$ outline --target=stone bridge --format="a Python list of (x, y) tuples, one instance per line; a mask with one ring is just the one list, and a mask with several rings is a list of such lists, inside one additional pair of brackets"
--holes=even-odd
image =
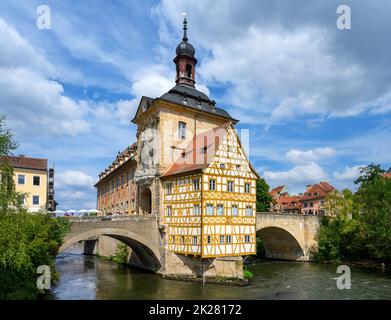
[(139, 265), (155, 271), (160, 270), (161, 255), (158, 223), (155, 215), (140, 215), (138, 216), (117, 216), (97, 217), (75, 218), (70, 218), (71, 226), (71, 232), (66, 236), (62, 245), (59, 250), (59, 254), (80, 241), (85, 241), (85, 253), (95, 253), (97, 242), (108, 237), (119, 241), (131, 248), (132, 253), (136, 254)]
[(320, 225), (321, 216), (312, 215), (273, 213), (257, 213), (257, 224), (256, 222), (257, 237), (261, 238), (265, 244), (266, 254), (267, 258), (287, 260), (308, 261), (312, 259), (312, 252), (317, 246), (316, 235)]
[[(131, 248), (130, 261), (139, 266), (155, 271), (166, 268), (170, 262), (165, 260), (161, 236), (156, 215), (139, 215), (137, 216), (117, 216), (74, 218), (70, 218), (71, 226), (71, 232), (65, 237), (64, 242), (59, 251), (60, 253), (77, 243), (83, 240), (85, 253), (98, 253), (108, 256), (114, 254), (118, 240)], [(289, 260), (307, 261), (311, 259), (311, 250), (317, 246), (315, 237), (320, 224), (320, 217), (316, 216), (274, 213), (257, 213), (257, 235), (264, 241), (267, 258)], [(116, 240), (109, 254), (103, 254), (97, 250), (100, 241), (100, 248), (105, 247), (110, 241)], [(133, 254), (136, 256), (131, 260)]]

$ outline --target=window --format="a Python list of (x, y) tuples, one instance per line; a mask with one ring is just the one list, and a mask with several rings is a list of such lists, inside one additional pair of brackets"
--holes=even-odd
[(224, 244), (225, 238), (224, 234), (223, 236), (222, 234), (220, 237), (220, 244)]
[(241, 169), (241, 165), (236, 165), (236, 170), (240, 171), (239, 170)]
[(181, 244), (185, 244), (185, 237), (183, 236), (181, 236)]
[(207, 215), (213, 215), (214, 213), (214, 208), (212, 204), (207, 204)]
[(307, 208), (308, 205), (305, 201), (304, 206), (304, 208)]
[(186, 74), (187, 78), (190, 78), (191, 80), (192, 76), (192, 66), (190, 64), (186, 64)]
[(226, 238), (226, 243), (229, 244), (231, 243), (231, 235), (227, 235)]
[(135, 209), (135, 201), (136, 200), (132, 199), (131, 204), (132, 211), (136, 210)]
[(19, 199), (20, 203), (20, 204), (24, 205), (25, 203), (25, 195), (23, 194), (21, 194)]
[(171, 236), (171, 242), (174, 243), (175, 243), (175, 236)]
[(209, 190), (214, 191), (216, 190), (216, 180), (212, 179), (209, 181)]
[(313, 207), (313, 203), (311, 201), (309, 205), (311, 207)]
[(232, 216), (238, 216), (238, 206), (237, 205), (233, 205), (232, 208)]
[(193, 207), (194, 215), (200, 215), (200, 206), (199, 204), (195, 204)]
[(173, 184), (169, 183), (166, 185), (166, 194), (169, 195), (172, 193), (172, 185)]
[(34, 195), (33, 198), (33, 205), (39, 205), (39, 196), (38, 195)]
[(193, 182), (193, 187), (194, 191), (199, 191), (200, 187), (199, 179), (194, 179)]
[(211, 237), (209, 234), (207, 237), (207, 244), (211, 244)]
[(24, 185), (25, 183), (25, 175), (18, 175), (18, 184), (20, 185)]
[(172, 208), (173, 207), (169, 206), (167, 208), (167, 215), (168, 217), (171, 216), (172, 212)]
[(325, 203), (324, 200), (321, 200), (320, 203), (323, 207)]
[(119, 186), (119, 179), (117, 176), (116, 181), (116, 188), (120, 187)]
[(34, 176), (33, 179), (33, 185), (35, 186), (39, 186), (40, 184), (40, 177), (38, 176)]
[(197, 236), (193, 236), (193, 245), (197, 245)]
[(253, 210), (251, 206), (247, 206), (246, 208), (246, 212), (247, 216), (252, 216), (253, 214)]
[(250, 193), (250, 184), (249, 183), (245, 183), (245, 193), (248, 194)]
[(245, 235), (244, 240), (245, 243), (250, 243), (251, 242), (250, 239), (251, 241), (250, 235)]
[(232, 181), (228, 181), (228, 185), (227, 188), (228, 192), (233, 192), (234, 190), (234, 182)]
[(128, 171), (126, 174), (126, 183), (129, 183), (130, 179), (130, 174)]
[(223, 163), (221, 163), (220, 166), (221, 169), (225, 169), (225, 164)]
[(181, 121), (178, 124), (178, 137), (181, 139), (186, 139), (186, 123)]
[(123, 175), (121, 175), (121, 185), (123, 186), (125, 182), (125, 176)]
[(221, 215), (220, 216), (224, 214), (224, 206), (220, 204), (220, 205), (217, 206), (217, 215)]

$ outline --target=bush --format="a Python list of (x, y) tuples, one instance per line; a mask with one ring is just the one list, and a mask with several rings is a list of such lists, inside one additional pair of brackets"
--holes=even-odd
[(117, 244), (117, 249), (115, 255), (111, 257), (111, 260), (119, 264), (126, 264), (128, 263), (128, 259), (129, 251), (127, 245), (123, 244), (124, 243), (121, 243)]
[(244, 266), (243, 275), (245, 279), (249, 279), (249, 280), (253, 278), (253, 275), (251, 271), (249, 270), (248, 270), (247, 266)]

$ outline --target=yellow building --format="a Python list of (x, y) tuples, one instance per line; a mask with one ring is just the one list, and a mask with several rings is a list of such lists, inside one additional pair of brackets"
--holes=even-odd
[(16, 190), (18, 192), (23, 193), (23, 197), (22, 201), (25, 207), (31, 212), (36, 212), (42, 209), (46, 209), (50, 211), (55, 211), (54, 190), (54, 173), (53, 169), (48, 170), (48, 159), (31, 158), (23, 156), (10, 156), (8, 158), (10, 165), (12, 165), (14, 169), (14, 178)]
[(252, 167), (242, 148), (238, 137), (231, 123), (227, 122), (223, 125), (200, 134), (195, 137), (162, 176), (165, 188), (164, 201), (164, 223), (168, 225), (168, 249), (176, 253), (197, 255), (203, 258), (256, 254), (256, 180), (258, 176)]

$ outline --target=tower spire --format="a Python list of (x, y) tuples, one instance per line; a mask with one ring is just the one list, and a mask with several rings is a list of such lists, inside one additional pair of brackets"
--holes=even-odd
[(183, 36), (182, 40), (179, 44), (176, 49), (176, 56), (174, 62), (176, 65), (176, 83), (179, 85), (187, 85), (193, 87), (195, 86), (195, 65), (197, 64), (197, 60), (195, 57), (195, 50), (193, 46), (188, 42), (187, 31), (187, 24), (186, 13), (182, 13), (183, 17)]

